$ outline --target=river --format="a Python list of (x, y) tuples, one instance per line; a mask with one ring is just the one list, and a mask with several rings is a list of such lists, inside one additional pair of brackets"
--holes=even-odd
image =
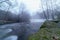
[[(45, 19), (31, 19), (29, 24), (25, 24), (23, 23), (21, 24), (21, 23), (5, 24), (5, 25), (1, 25), (0, 28), (14, 28), (15, 29), (15, 32), (17, 34), (16, 32), (22, 32), (22, 29), (21, 28), (23, 28), (23, 29), (26, 28), (24, 36), (20, 36), (22, 37), (21, 40), (24, 40), (26, 38), (27, 39), (28, 35), (36, 33), (39, 30), (44, 21), (45, 21)], [(21, 25), (23, 25), (24, 26), (24, 28)], [(7, 38), (5, 40), (7, 40)], [(12, 31), (14, 32), (13, 30)], [(15, 40), (15, 39), (12, 39)], [(10, 37), (10, 38), (12, 38)], [(23, 39), (23, 38), (25, 38)], [(9, 37), (8, 37), (9, 38)], [(14, 38), (14, 37), (13, 37)]]

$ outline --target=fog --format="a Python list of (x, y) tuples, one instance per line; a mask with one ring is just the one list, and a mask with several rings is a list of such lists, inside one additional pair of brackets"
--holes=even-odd
[[(31, 35), (37, 32), (38, 32), (38, 31), (43, 23), (47, 20), (57, 20), (55, 19), (59, 20), (60, 18), (60, 8), (59, 4), (60, 6), (60, 1), (58, 0), (0, 0), (0, 30), (1, 34), (0, 32), (1, 37), (0, 35), (0, 40), (26, 40), (28, 39), (29, 35)], [(8, 33), (8, 31), (9, 31), (9, 32)], [(12, 39), (10, 39), (10, 38), (11, 38)], [(15, 38), (16, 38), (17, 39), (15, 39)]]

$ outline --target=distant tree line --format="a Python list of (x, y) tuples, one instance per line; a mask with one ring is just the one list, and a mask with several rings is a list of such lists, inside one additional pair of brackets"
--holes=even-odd
[(17, 15), (13, 13), (8, 11), (0, 10), (0, 20), (3, 20), (16, 22), (28, 22), (30, 19), (30, 17), (28, 13), (26, 12), (22, 13), (18, 15)]

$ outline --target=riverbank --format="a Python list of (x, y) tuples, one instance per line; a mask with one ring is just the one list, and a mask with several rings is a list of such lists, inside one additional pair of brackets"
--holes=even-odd
[(57, 23), (53, 21), (45, 21), (41, 27), (40, 28), (38, 32), (34, 34), (30, 35), (31, 36), (27, 39), (30, 40), (56, 40), (54, 39), (59, 40), (60, 40), (60, 22)]

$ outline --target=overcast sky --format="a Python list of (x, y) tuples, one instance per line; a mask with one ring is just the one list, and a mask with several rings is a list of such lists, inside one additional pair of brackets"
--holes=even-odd
[[(42, 7), (43, 5), (43, 9), (46, 10), (47, 8), (47, 6), (48, 4), (48, 8), (51, 9), (52, 7), (55, 8), (58, 6), (60, 6), (60, 0), (42, 0), (42, 3), (41, 0), (10, 0), (11, 2), (14, 6), (14, 7), (10, 9), (11, 11), (16, 13), (17, 15), (19, 11), (21, 5), (19, 4), (23, 3), (25, 5), (25, 9), (29, 11), (29, 13), (30, 11), (32, 16), (33, 14), (33, 12), (40, 11), (42, 11)], [(6, 7), (8, 7), (6, 3), (3, 3), (7, 6)], [(6, 9), (8, 8), (5, 8), (5, 5), (4, 8)], [(51, 4), (52, 1), (52, 6)], [(47, 4), (46, 6), (46, 2)], [(2, 9), (2, 8), (1, 7), (1, 9)]]
[[(51, 1), (54, 8), (56, 8), (57, 5), (60, 6), (60, 0), (42, 0), (42, 3), (41, 0), (21, 0), (19, 1), (19, 0), (16, 1), (18, 2), (18, 8), (20, 6), (21, 3), (24, 3), (26, 7), (27, 10), (29, 10), (30, 12), (34, 12), (41, 9), (42, 10), (42, 6), (43, 6), (44, 10), (47, 8), (46, 3), (47, 2), (48, 7), (51, 9), (52, 6), (51, 6)], [(42, 4), (43, 3), (43, 4)]]

